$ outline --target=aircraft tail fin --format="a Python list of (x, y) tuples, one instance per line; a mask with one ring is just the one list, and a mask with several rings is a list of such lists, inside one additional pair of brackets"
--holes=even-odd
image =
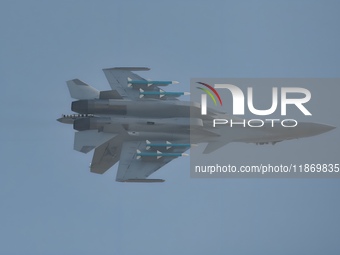
[(94, 88), (82, 81), (78, 79), (75, 79), (67, 81), (67, 84), (71, 97), (77, 99), (94, 99), (99, 98), (100, 92)]

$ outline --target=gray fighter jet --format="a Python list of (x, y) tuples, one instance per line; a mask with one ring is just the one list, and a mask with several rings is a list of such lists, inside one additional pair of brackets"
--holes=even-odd
[(123, 182), (164, 182), (160, 179), (147, 179), (147, 177), (177, 157), (186, 156), (185, 152), (195, 143), (208, 143), (203, 153), (209, 153), (231, 142), (241, 142), (263, 144), (270, 143), (274, 144), (281, 141), (317, 135), (329, 131), (335, 127), (327, 125), (314, 123), (299, 123), (298, 127), (290, 129), (279, 127), (269, 127), (270, 123), (266, 123), (262, 128), (253, 129), (245, 128), (231, 128), (226, 125), (220, 125), (213, 129), (208, 125), (214, 118), (226, 120), (237, 119), (231, 116), (208, 109), (208, 115), (201, 115), (200, 104), (186, 101), (179, 101), (177, 98), (188, 93), (182, 92), (164, 92), (160, 87), (176, 83), (176, 81), (153, 81), (144, 79), (131, 71), (146, 71), (150, 68), (138, 67), (117, 67), (117, 68), (102, 69), (112, 89), (107, 91), (99, 91), (78, 79), (67, 81), (67, 85), (72, 98), (77, 99), (77, 101), (72, 102), (71, 109), (78, 114), (64, 115), (57, 120), (63, 123), (72, 124), (75, 130), (74, 149), (83, 153), (87, 153), (95, 149), (90, 169), (94, 173), (102, 174), (119, 161), (116, 181)]

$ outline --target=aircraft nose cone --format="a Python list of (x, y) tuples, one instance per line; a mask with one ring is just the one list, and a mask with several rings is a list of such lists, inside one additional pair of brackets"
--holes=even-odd
[(323, 124), (319, 124), (321, 125), (321, 128), (322, 132), (327, 132), (332, 130), (336, 128), (335, 126)]
[(332, 130), (336, 128), (337, 127), (325, 124), (317, 124), (315, 123), (311, 129), (312, 132), (316, 134), (319, 134), (327, 132)]
[(313, 123), (302, 122), (298, 124), (298, 127), (295, 134), (299, 137), (308, 137), (318, 135), (332, 130), (337, 127), (329, 125), (326, 124), (314, 123)]

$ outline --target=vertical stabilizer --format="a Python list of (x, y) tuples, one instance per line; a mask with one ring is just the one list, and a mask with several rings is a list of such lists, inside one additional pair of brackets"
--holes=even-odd
[(82, 100), (83, 99), (95, 99), (99, 98), (99, 91), (87, 84), (78, 79), (74, 79), (66, 82), (71, 96), (73, 98)]

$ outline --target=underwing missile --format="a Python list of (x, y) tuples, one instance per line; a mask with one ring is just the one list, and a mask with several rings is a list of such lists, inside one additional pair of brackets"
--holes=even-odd
[(178, 97), (184, 95), (190, 95), (190, 92), (166, 92), (162, 90), (156, 91), (145, 91), (142, 89), (140, 89), (140, 98), (143, 98), (145, 96), (159, 96), (161, 99), (163, 96)]
[(143, 80), (133, 80), (130, 78), (128, 78), (128, 87), (130, 87), (136, 85), (147, 85), (149, 87), (153, 85), (162, 86), (167, 86), (171, 84), (177, 84), (180, 82), (176, 81), (161, 81)]
[(172, 143), (168, 141), (167, 141), (164, 143), (152, 143), (148, 140), (146, 140), (146, 146), (147, 144), (146, 149), (148, 150), (152, 147), (165, 147), (167, 150), (173, 147), (191, 147), (191, 144), (183, 143)]
[(142, 152), (139, 150), (137, 150), (136, 156), (137, 154), (137, 159), (140, 159), (142, 157), (156, 157), (158, 159), (162, 157), (173, 157), (188, 156), (188, 154), (182, 153), (164, 153), (159, 151), (155, 152)]

